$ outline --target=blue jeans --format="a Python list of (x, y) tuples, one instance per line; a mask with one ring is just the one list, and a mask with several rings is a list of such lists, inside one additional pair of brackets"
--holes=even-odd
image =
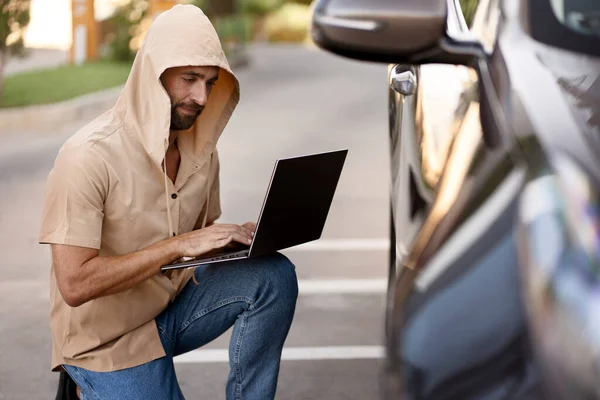
[(167, 356), (136, 367), (112, 372), (95, 372), (64, 364), (65, 369), (80, 388), (84, 399), (170, 400), (184, 398), (178, 384), (174, 368), (173, 357), (198, 348), (210, 342), (234, 326), (229, 348), (230, 371), (226, 387), (226, 398), (230, 400), (237, 399), (258, 400), (273, 399), (276, 391), (282, 349), (293, 318), (298, 291), (295, 267), (284, 255), (278, 254), (221, 264), (200, 266), (194, 270), (198, 286), (191, 279), (173, 302), (155, 319), (163, 346)]

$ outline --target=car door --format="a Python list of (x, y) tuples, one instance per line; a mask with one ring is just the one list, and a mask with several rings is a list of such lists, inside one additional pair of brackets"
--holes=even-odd
[[(525, 181), (526, 169), (512, 146), (515, 139), (502, 128), (507, 124), (499, 112), (497, 90), (507, 90), (490, 78), (501, 59), (493, 51), (475, 68), (427, 65), (417, 71), (418, 86), (416, 93), (413, 134), (400, 130), (400, 137), (415, 143), (412, 154), (398, 161), (409, 166), (425, 204), (421, 219), (399, 240), (407, 240), (406, 254), (402, 256), (388, 307), (387, 361), (389, 367), (386, 382), (390, 398), (415, 399), (478, 399), (527, 398), (535, 388), (532, 384), (526, 325), (521, 301), (514, 223), (517, 214), (519, 193)], [(494, 37), (500, 29), (500, 0), (480, 0), (475, 17), (478, 39), (493, 49)], [(402, 193), (395, 193), (400, 202)], [(396, 213), (403, 205), (397, 204)]]
[[(404, 65), (390, 65), (388, 71), (389, 127), (391, 158), (391, 180), (390, 184), (392, 240), (392, 275), (403, 265), (413, 242), (430, 212), (432, 203), (438, 193), (440, 176), (445, 168), (450, 148), (472, 100), (475, 75), (468, 67), (446, 64), (427, 64), (422, 66)], [(463, 24), (462, 29), (468, 30), (465, 20), (461, 18)], [(458, 14), (462, 10), (454, 10)]]

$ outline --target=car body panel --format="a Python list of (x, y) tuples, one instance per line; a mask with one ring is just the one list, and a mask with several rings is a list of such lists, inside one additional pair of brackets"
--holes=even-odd
[[(388, 398), (413, 399), (600, 399), (600, 274), (600, 14), (600, 3), (592, 0), (498, 0), (446, 0), (446, 27), (429, 50), (391, 55), (383, 52), (352, 53), (349, 42), (328, 43), (350, 58), (401, 63), (389, 65), (390, 208), (390, 268), (386, 315), (386, 368), (384, 388)], [(407, 46), (415, 40), (405, 35), (394, 40), (373, 30), (368, 33), (355, 32), (363, 40), (392, 40), (384, 46)], [(473, 22), (468, 28), (459, 4), (477, 1)], [(408, 0), (392, 4), (399, 15), (423, 4)], [(380, 1), (387, 7), (393, 3), (386, 0), (354, 0), (347, 4), (368, 9)], [(327, 0), (319, 0), (320, 11), (325, 11)]]
[[(578, 382), (572, 365), (556, 366), (564, 378), (555, 392), (542, 387), (542, 377), (554, 376), (536, 362), (549, 352), (542, 346), (544, 333), (539, 316), (544, 315), (535, 302), (526, 301), (539, 294), (523, 276), (531, 276), (537, 267), (530, 248), (543, 236), (539, 230), (517, 229), (527, 225), (520, 214), (525, 190), (541, 171), (555, 171), (551, 160), (556, 153), (578, 161), (592, 177), (600, 177), (597, 160), (599, 115), (600, 59), (538, 43), (527, 35), (519, 14), (523, 3), (517, 0), (481, 0), (471, 31), (489, 52), (489, 57), (476, 70), (462, 66), (428, 64), (417, 67), (418, 93), (412, 98), (389, 92), (396, 121), (390, 125), (392, 210), (395, 239), (397, 275), (388, 309), (388, 375), (386, 381), (389, 398), (418, 399), (530, 399), (553, 398), (557, 393), (583, 396), (590, 391), (568, 392), (569, 383)], [(415, 196), (421, 199), (419, 213), (414, 213)], [(589, 372), (585, 375), (588, 383), (600, 376)], [(589, 325), (591, 314), (577, 326)], [(555, 225), (560, 233), (568, 227)]]

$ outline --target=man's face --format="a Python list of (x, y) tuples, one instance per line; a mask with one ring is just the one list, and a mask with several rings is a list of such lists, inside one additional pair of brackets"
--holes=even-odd
[(209, 66), (191, 66), (189, 67), (176, 67), (167, 69), (162, 75), (160, 79), (170, 98), (171, 102), (171, 130), (186, 130), (191, 128), (197, 118), (201, 113), (207, 102), (212, 89), (218, 78), (219, 67)]

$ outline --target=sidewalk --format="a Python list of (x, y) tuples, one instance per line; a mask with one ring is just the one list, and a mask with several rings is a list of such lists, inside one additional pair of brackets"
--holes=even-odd
[(27, 49), (28, 53), (24, 58), (14, 57), (10, 58), (6, 66), (5, 72), (5, 76), (9, 76), (15, 74), (33, 70), (49, 68), (55, 67), (67, 64), (68, 60), (68, 52), (65, 50), (45, 49), (32, 48)]
[[(123, 86), (120, 86), (88, 94), (58, 103), (12, 108), (0, 109), (0, 132), (15, 132), (24, 133), (42, 131), (56, 131), (83, 119), (91, 119), (99, 115), (114, 105)], [(11, 59), (7, 66), (7, 75), (38, 69), (49, 68), (66, 64), (69, 60), (67, 51), (40, 49), (31, 49), (30, 55), (23, 59)], [(248, 54), (241, 54), (229, 59), (232, 68), (242, 67), (248, 64), (249, 60)]]
[(0, 132), (14, 132), (23, 133), (44, 131), (47, 132), (58, 131), (71, 124), (77, 121), (85, 119), (90, 120), (111, 108), (115, 103), (123, 86), (121, 86), (100, 91), (91, 93), (62, 102), (49, 104), (14, 108), (0, 109)]

